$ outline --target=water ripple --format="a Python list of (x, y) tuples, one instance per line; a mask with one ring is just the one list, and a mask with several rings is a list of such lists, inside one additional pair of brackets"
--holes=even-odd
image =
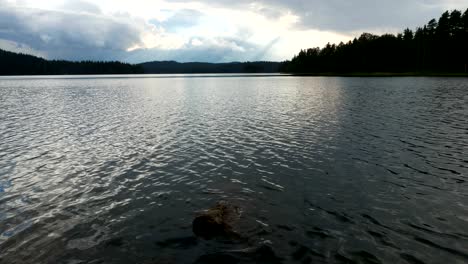
[[(0, 78), (0, 263), (204, 263), (222, 260), (231, 263), (437, 263), (466, 263), (468, 259), (467, 149), (468, 145), (468, 82), (462, 78), (364, 78), (254, 77), (178, 78)], [(240, 206), (243, 215), (234, 227), (240, 238), (232, 241), (202, 241), (192, 236), (191, 222), (196, 213), (222, 200)]]

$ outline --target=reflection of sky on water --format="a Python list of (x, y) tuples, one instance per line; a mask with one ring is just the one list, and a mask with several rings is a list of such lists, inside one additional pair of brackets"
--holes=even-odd
[[(193, 212), (210, 206), (220, 198), (239, 203), (245, 211), (245, 220), (239, 227), (250, 237), (271, 241), (279, 254), (290, 254), (294, 243), (312, 245), (322, 254), (335, 256), (337, 247), (343, 248), (341, 253), (352, 259), (354, 251), (363, 250), (383, 260), (399, 258), (400, 251), (382, 244), (368, 234), (381, 234), (382, 225), (390, 227), (384, 241), (406, 244), (420, 260), (437, 258), (432, 251), (422, 250), (426, 245), (413, 241), (412, 235), (450, 246), (459, 256), (465, 252), (459, 247), (468, 213), (463, 200), (465, 191), (463, 153), (467, 145), (463, 93), (466, 85), (459, 79), (385, 78), (235, 77), (165, 78), (49, 78), (3, 79), (0, 83), (0, 127), (3, 131), (0, 135), (0, 248), (7, 258), (14, 258), (14, 249), (27, 253), (36, 245), (60, 263), (71, 251), (85, 259), (119, 257), (123, 263), (139, 255), (137, 251), (105, 248), (109, 239), (118, 239), (114, 243), (140, 249), (148, 256), (161, 252), (178, 256), (181, 262), (196, 259), (202, 249), (197, 243), (180, 254), (180, 249), (154, 246), (191, 235), (190, 224)], [(416, 233), (415, 228), (427, 225), (436, 230), (446, 230), (444, 240), (432, 233)], [(438, 252), (448, 259), (460, 258), (448, 252)], [(34, 260), (40, 261), (44, 256), (35, 254)], [(403, 230), (407, 236), (391, 230)], [(378, 251), (379, 247), (385, 247), (385, 253)], [(292, 238), (292, 245), (283, 238)]]

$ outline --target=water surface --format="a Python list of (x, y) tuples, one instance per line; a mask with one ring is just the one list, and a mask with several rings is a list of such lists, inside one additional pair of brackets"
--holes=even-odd
[[(468, 257), (468, 78), (331, 78), (276, 76), (177, 76), (118, 77), (7, 77), (0, 79), (0, 263), (330, 263), (467, 263)], [(235, 228), (243, 239), (231, 241), (221, 239), (206, 241), (195, 238), (191, 230), (191, 222), (197, 211), (210, 207), (222, 200), (240, 206), (244, 214)]]

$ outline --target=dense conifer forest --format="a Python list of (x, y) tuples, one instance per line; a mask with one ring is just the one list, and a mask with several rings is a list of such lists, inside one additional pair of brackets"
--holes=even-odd
[(395, 73), (468, 73), (468, 9), (463, 13), (457, 10), (444, 12), (438, 20), (432, 19), (425, 25), (414, 30), (406, 29), (397, 35), (387, 34), (379, 36), (364, 32), (360, 37), (346, 43), (334, 44), (328, 44), (323, 48), (313, 48), (302, 50), (290, 61), (284, 62), (280, 70), (284, 72), (297, 73), (376, 73), (380, 72)]
[(134, 65), (120, 62), (100, 62), (84, 61), (80, 62), (60, 61), (51, 61), (29, 55), (21, 54), (0, 50), (0, 75), (64, 75), (68, 74), (72, 75), (85, 74), (141, 74), (145, 73), (149, 74), (192, 73), (274, 73), (279, 71), (280, 62), (243, 62), (221, 63), (202, 63), (198, 62), (186, 63), (181, 63), (173, 61), (159, 61), (143, 63)]
[(0, 50), (0, 75), (53, 75), (76, 74), (126, 74), (143, 73), (143, 69), (139, 66), (118, 62), (94, 62), (90, 61), (74, 62), (58, 60), (53, 60), (51, 61), (29, 55), (21, 54)]

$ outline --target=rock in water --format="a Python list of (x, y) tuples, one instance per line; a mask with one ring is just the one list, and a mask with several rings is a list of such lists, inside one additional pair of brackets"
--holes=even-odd
[(220, 202), (215, 206), (203, 212), (195, 218), (192, 224), (192, 228), (195, 235), (202, 238), (207, 239), (211, 239), (215, 237), (230, 236), (235, 234), (232, 230), (232, 225), (234, 221), (238, 219), (240, 215), (238, 207), (229, 204), (225, 202)]

